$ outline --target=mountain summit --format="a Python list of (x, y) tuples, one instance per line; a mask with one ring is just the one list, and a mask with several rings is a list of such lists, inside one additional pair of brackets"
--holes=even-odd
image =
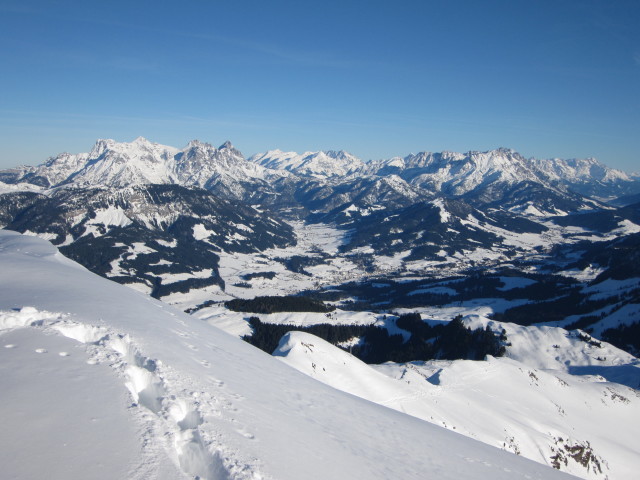
[(466, 153), (446, 152), (437, 153), (425, 152), (389, 159), (366, 162), (343, 150), (334, 150), (298, 153), (273, 150), (255, 155), (248, 159), (227, 140), (217, 148), (194, 139), (182, 149), (154, 143), (141, 136), (130, 142), (119, 142), (109, 139), (99, 139), (89, 152), (77, 154), (62, 153), (35, 167), (23, 167), (0, 172), (0, 180), (10, 183), (29, 183), (47, 188), (63, 185), (123, 187), (144, 184), (175, 184), (201, 187), (242, 200), (269, 202), (287, 192), (316, 190), (368, 179), (369, 184), (393, 174), (427, 196), (439, 195), (468, 198), (484, 202), (505, 200), (515, 206), (520, 198), (511, 198), (514, 190), (536, 191), (545, 191), (556, 199), (556, 208), (546, 209), (551, 213), (580, 209), (585, 203), (571, 195), (577, 194), (604, 199), (640, 193), (640, 180), (621, 171), (609, 168), (593, 159), (577, 160), (525, 158), (513, 149), (503, 148), (482, 152), (474, 151)]

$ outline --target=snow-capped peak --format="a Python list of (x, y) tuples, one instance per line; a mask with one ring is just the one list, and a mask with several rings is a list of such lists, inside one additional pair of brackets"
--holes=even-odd
[(591, 181), (610, 182), (618, 180), (629, 181), (632, 179), (627, 174), (619, 170), (609, 168), (599, 162), (595, 158), (577, 159), (562, 159), (558, 158), (546, 159), (539, 159), (531, 158), (529, 161), (533, 167), (543, 176), (548, 179), (554, 181), (568, 181), (587, 182)]
[(89, 158), (97, 158), (103, 154), (107, 150), (113, 146), (116, 142), (111, 139), (98, 139), (92, 149), (89, 153)]
[(300, 176), (306, 176), (326, 179), (336, 177), (343, 177), (348, 175), (361, 168), (364, 164), (361, 160), (351, 154), (342, 150), (337, 151), (331, 150), (327, 151), (307, 152), (300, 154), (296, 152), (283, 152), (279, 150), (272, 150), (265, 153), (255, 155), (248, 160), (270, 169), (285, 170)]

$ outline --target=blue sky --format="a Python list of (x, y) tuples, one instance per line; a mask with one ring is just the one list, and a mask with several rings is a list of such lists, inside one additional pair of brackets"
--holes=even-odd
[(56, 153), (88, 151), (98, 137), (129, 141), (139, 136), (180, 148), (193, 138), (218, 145), (228, 139), (247, 156), (267, 149), (297, 150), (344, 149), (366, 160), (425, 151), (463, 151), (510, 147), (526, 156), (575, 158), (594, 157), (611, 166), (630, 171), (640, 171), (640, 0), (620, 0), (350, 1), (111, 1), (107, 2), (0, 0), (0, 167), (40, 163)]

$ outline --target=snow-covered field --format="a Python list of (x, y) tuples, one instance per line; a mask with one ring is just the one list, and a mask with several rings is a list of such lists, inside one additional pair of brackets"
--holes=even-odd
[[(403, 412), (542, 463), (555, 466), (583, 478), (604, 479), (635, 479), (640, 463), (640, 449), (635, 439), (640, 423), (640, 394), (631, 388), (608, 382), (603, 378), (570, 375), (561, 369), (540, 369), (529, 366), (529, 362), (546, 364), (544, 356), (516, 344), (512, 358), (488, 358), (485, 362), (463, 361), (437, 361), (400, 364), (367, 365), (345, 352), (314, 336), (300, 332), (289, 332), (273, 355), (306, 374), (336, 388)], [(565, 358), (576, 357), (576, 364), (589, 360), (578, 344), (565, 348), (569, 342), (559, 328), (555, 332), (544, 332), (562, 345), (560, 351)], [(611, 363), (630, 361), (629, 356), (609, 346), (606, 353), (611, 356)], [(636, 381), (640, 376), (640, 369), (637, 364), (632, 366)], [(510, 332), (514, 339), (525, 340)]]
[[(285, 295), (334, 283), (339, 283), (363, 276), (364, 272), (346, 258), (338, 254), (338, 249), (348, 233), (327, 225), (314, 225), (301, 222), (292, 222), (297, 238), (297, 245), (293, 247), (268, 249), (258, 254), (248, 254), (220, 252), (219, 272), (226, 285), (225, 291), (209, 297), (207, 299), (221, 301), (233, 298), (251, 298), (256, 296)], [(308, 275), (287, 270), (283, 262), (287, 259), (299, 255), (313, 258), (323, 255), (332, 256), (320, 265), (307, 267)], [(172, 298), (163, 300), (184, 308), (195, 306), (199, 303), (183, 295), (178, 303)], [(261, 274), (275, 273), (274, 279), (259, 276), (246, 280), (244, 276), (250, 274)]]
[(2, 476), (29, 478), (78, 479), (92, 478), (313, 479), (393, 478), (422, 479), (427, 475), (442, 479), (532, 479), (567, 478), (560, 472), (407, 415), (329, 388), (211, 325), (137, 292), (100, 278), (61, 256), (54, 247), (40, 239), (4, 231), (0, 233), (0, 324), (2, 401), (0, 405)]

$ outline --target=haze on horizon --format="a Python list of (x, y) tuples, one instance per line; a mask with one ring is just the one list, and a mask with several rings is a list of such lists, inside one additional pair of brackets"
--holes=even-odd
[(0, 2), (0, 56), (5, 74), (0, 76), (0, 168), (39, 163), (62, 151), (87, 152), (99, 137), (128, 142), (141, 135), (156, 143), (182, 147), (195, 138), (218, 145), (228, 139), (247, 156), (274, 148), (297, 151), (343, 149), (365, 160), (407, 155), (411, 152), (452, 150), (461, 152), (509, 147), (528, 157), (596, 158), (607, 165), (627, 171), (639, 171), (640, 137), (640, 3), (633, 0), (607, 2), (598, 0), (538, 1), (408, 1), (396, 3), (378, 1), (270, 2), (125, 2), (118, 0), (103, 4), (76, 1), (4, 0)]

